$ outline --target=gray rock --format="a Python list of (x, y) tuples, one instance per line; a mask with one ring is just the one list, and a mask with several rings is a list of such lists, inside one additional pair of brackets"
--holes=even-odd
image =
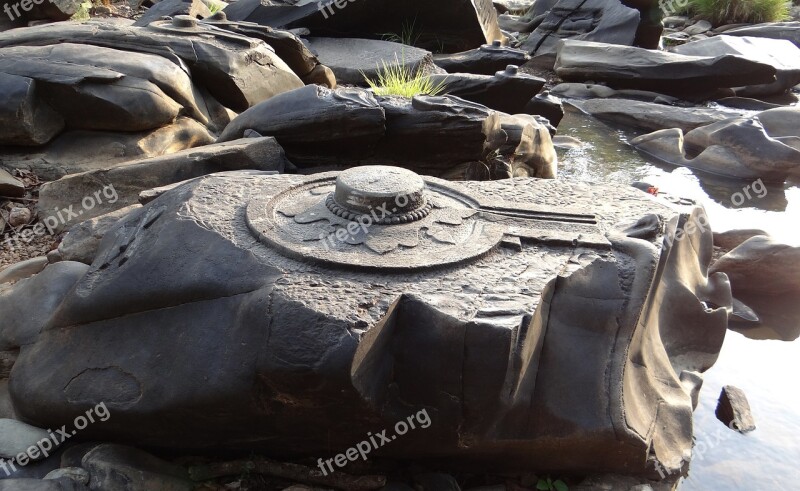
[(734, 118), (694, 129), (685, 135), (678, 128), (658, 131), (635, 138), (630, 143), (638, 150), (671, 164), (689, 167), (719, 175), (743, 179), (762, 179), (767, 182), (781, 183), (791, 176), (800, 174), (800, 145), (794, 148), (788, 144), (796, 141), (790, 138), (784, 139), (772, 138), (757, 117), (749, 118)]
[(530, 60), (530, 56), (524, 51), (500, 45), (499, 41), (492, 44), (484, 45), (479, 48), (464, 52), (451, 54), (437, 54), (432, 56), (435, 64), (450, 73), (465, 73), (491, 75), (503, 70), (509, 65), (521, 65)]
[(758, 24), (726, 30), (724, 34), (732, 36), (747, 36), (786, 40), (793, 42), (796, 46), (800, 47), (800, 22), (781, 22)]
[(738, 109), (753, 111), (765, 111), (770, 109), (774, 109), (782, 107), (781, 105), (769, 103), (756, 99), (741, 97), (725, 97), (714, 101), (718, 104), (727, 107)]
[[(155, 21), (145, 29), (111, 22), (90, 21), (83, 23), (66, 23), (11, 30), (0, 34), (0, 47), (19, 46), (41, 46), (61, 44), (68, 39), (70, 43), (111, 48), (125, 47), (125, 52), (120, 51), (119, 56), (125, 58), (127, 52), (156, 54), (190, 70), (194, 82), (205, 87), (222, 104), (236, 111), (240, 111), (281, 92), (303, 86), (302, 82), (280, 58), (262, 41), (231, 34), (201, 23), (193, 26), (174, 25), (169, 21)], [(120, 73), (103, 68), (89, 69), (84, 66), (76, 68), (72, 76), (82, 80), (90, 74), (99, 79), (118, 80)], [(27, 71), (35, 69), (28, 59), (15, 65)], [(12, 65), (13, 59), (7, 59), (5, 66)], [(46, 64), (39, 64), (44, 72)], [(59, 73), (67, 69), (61, 67)], [(267, 85), (263, 80), (271, 80)]]
[(86, 485), (89, 484), (90, 477), (88, 472), (84, 469), (79, 467), (67, 467), (65, 468), (60, 468), (50, 472), (43, 478), (46, 480), (58, 480), (63, 478), (67, 478), (80, 484)]
[(731, 119), (735, 115), (730, 112), (701, 108), (688, 108), (645, 102), (621, 99), (590, 99), (585, 101), (571, 101), (572, 104), (587, 113), (603, 121), (625, 125), (639, 130), (652, 131), (675, 128), (688, 132), (696, 128), (714, 123)]
[(37, 259), (42, 265), (39, 273), (29, 278), (18, 281), (12, 288), (0, 290), (0, 309), (3, 313), (5, 327), (0, 335), (0, 350), (12, 350), (33, 342), (46, 323), (51, 311), (56, 308), (67, 292), (88, 269), (86, 265), (74, 262), (60, 262), (46, 266), (46, 260)]
[(558, 160), (549, 131), (546, 127), (538, 122), (535, 117), (525, 114), (501, 115), (501, 128), (508, 136), (506, 143), (500, 150), (500, 154), (506, 156), (505, 161), (508, 165), (506, 174), (500, 174), (499, 169), (495, 169), (493, 179), (499, 179), (529, 177), (535, 177), (547, 179), (555, 179), (558, 173), (557, 166)]
[(756, 426), (750, 408), (746, 395), (741, 389), (730, 385), (727, 385), (722, 388), (715, 413), (718, 419), (730, 428), (742, 433), (747, 433), (755, 430)]
[[(50, 215), (54, 209), (78, 208), (78, 215), (56, 223), (55, 231), (63, 231), (76, 223), (136, 204), (140, 191), (220, 171), (246, 169), (283, 171), (286, 164), (284, 153), (274, 138), (264, 137), (260, 138), (248, 138), (190, 149), (164, 156), (134, 161), (121, 166), (71, 175), (45, 184), (40, 188), (37, 208), (41, 221)], [(101, 201), (95, 200), (95, 206), (91, 208), (79, 208), (85, 197), (107, 188), (112, 189), (117, 198), (109, 197)]]
[(313, 37), (308, 39), (310, 49), (318, 58), (320, 62), (332, 70), (338, 83), (366, 86), (365, 76), (375, 81), (379, 73), (383, 71), (384, 66), (394, 69), (403, 68), (413, 73), (428, 74), (442, 71), (435, 66), (430, 52), (425, 50), (393, 42), (367, 39), (345, 39)]
[(13, 419), (0, 419), (0, 457), (8, 459), (15, 458), (21, 454), (27, 453), (32, 446), (37, 451), (29, 454), (30, 457), (37, 455), (42, 457), (41, 452), (35, 445), (42, 440), (48, 440), (52, 442), (48, 431), (27, 424)]
[(87, 264), (91, 264), (94, 259), (97, 249), (103, 236), (117, 221), (136, 209), (141, 208), (137, 203), (92, 219), (86, 220), (71, 227), (68, 233), (62, 240), (58, 247), (62, 260), (69, 261), (75, 261)]
[(492, 76), (456, 73), (443, 75), (432, 75), (431, 80), (435, 85), (442, 84), (445, 88), (445, 93), (465, 99), (505, 113), (514, 114), (523, 112), (530, 101), (541, 89), (545, 83), (544, 79), (519, 72), (517, 67), (512, 65)]
[(213, 16), (204, 20), (204, 24), (212, 25), (235, 33), (262, 40), (275, 50), (276, 54), (307, 84), (314, 82), (333, 88), (336, 86), (336, 80), (322, 80), (326, 77), (319, 78), (319, 72), (326, 72), (326, 67), (320, 65), (319, 61), (298, 36), (292, 32), (274, 29), (270, 27), (247, 22), (235, 22), (228, 20), (223, 11), (218, 13)]
[(758, 120), (770, 136), (775, 139), (783, 142), (799, 150), (797, 139), (800, 139), (800, 108), (796, 107), (782, 107), (761, 112), (757, 116)]
[(95, 491), (150, 491), (154, 490), (165, 491), (191, 491), (195, 485), (189, 480), (187, 472), (183, 469), (135, 448), (111, 444), (102, 444), (89, 451), (82, 459), (82, 467), (90, 473), (89, 489)]
[(680, 54), (696, 56), (709, 56), (734, 55), (773, 66), (776, 71), (776, 81), (772, 83), (735, 88), (736, 95), (746, 97), (779, 94), (785, 93), (800, 82), (800, 49), (789, 41), (764, 38), (748, 37), (737, 37), (722, 35), (700, 41), (691, 42), (676, 48), (672, 51)]
[(15, 178), (4, 169), (0, 168), (0, 196), (7, 197), (22, 197), (25, 193), (25, 188), (24, 184)]
[(160, 156), (202, 145), (213, 143), (215, 139), (205, 126), (191, 118), (180, 117), (173, 124), (154, 130), (142, 132), (111, 132), (79, 130), (66, 132), (57, 137), (53, 141), (37, 150), (13, 148), (8, 147), (2, 155), (4, 165), (14, 168), (31, 170), (44, 180), (56, 180), (66, 175), (108, 168), (142, 158)]
[(775, 81), (775, 68), (770, 65), (731, 55), (712, 57), (698, 57), (632, 47), (573, 40), (561, 41), (555, 66), (557, 74), (564, 80), (580, 82), (588, 80), (607, 83), (614, 88), (635, 88), (671, 94), (698, 92), (720, 88), (770, 83)]
[(12, 401), (10, 395), (7, 378), (0, 381), (0, 418), (12, 419), (16, 419)]
[(685, 28), (685, 29), (682, 31), (690, 36), (692, 36), (705, 33), (711, 30), (713, 26), (711, 23), (705, 20), (700, 20)]
[[(90, 271), (66, 295), (36, 342), (22, 350), (12, 373), (11, 388), (19, 417), (49, 427), (97, 400), (105, 401), (115, 417), (84, 429), (85, 439), (111, 438), (164, 448), (273, 450), (299, 455), (324, 455), (331, 446), (351, 445), (376, 427), (394, 428), (394, 423), (426, 408), (431, 427), (415, 429), (381, 449), (385, 457), (471, 458), (474, 468), (518, 468), (532, 462), (560, 473), (566, 461), (573, 468), (645, 472), (647, 453), (674, 473), (691, 447), (692, 387), (674, 383), (683, 371), (703, 371), (713, 364), (726, 332), (730, 292), (724, 276), (704, 274), (712, 254), (710, 229), (671, 239), (688, 221), (706, 217), (700, 207), (681, 213), (630, 187), (536, 179), (455, 183), (427, 176), (407, 194), (431, 193), (400, 212), (406, 224), (378, 225), (347, 243), (324, 247), (335, 227), (348, 227), (350, 207), (333, 214), (328, 201), (340, 173), (307, 175), (204, 177), (169, 191), (115, 225), (106, 235)], [(632, 223), (649, 214), (662, 214), (667, 225), (650, 239), (629, 239), (615, 224)], [(401, 169), (373, 169), (363, 184), (393, 182)], [(671, 308), (643, 310), (652, 295)], [(97, 448), (82, 459), (94, 481), (98, 469), (86, 465)], [(705, 310), (703, 301), (721, 307)]]
[(733, 292), (769, 294), (784, 294), (800, 292), (800, 247), (794, 247), (780, 243), (767, 236), (756, 236), (747, 240), (729, 252), (712, 265), (711, 272), (723, 272), (729, 277)]
[(13, 479), (0, 480), (0, 491), (86, 491), (89, 489), (71, 480), (45, 480), (30, 478), (11, 478)]
[(736, 229), (723, 232), (714, 232), (714, 245), (726, 251), (730, 251), (752, 237), (760, 235), (766, 236), (768, 233), (759, 229)]
[(450, 96), (437, 97), (419, 96), (410, 99), (399, 97), (375, 97), (370, 91), (354, 88), (330, 90), (315, 85), (277, 96), (244, 112), (228, 126), (220, 137), (220, 142), (243, 137), (248, 130), (275, 137), (285, 150), (291, 162), (303, 169), (318, 169), (323, 166), (350, 167), (353, 163), (402, 166), (428, 175), (443, 176), (468, 175), (477, 168), (492, 169), (494, 165), (494, 152), (505, 143), (506, 137), (500, 127), (498, 114), (481, 105)]
[(687, 104), (678, 98), (655, 92), (631, 89), (626, 89), (616, 90), (606, 86), (602, 85), (587, 83), (561, 83), (551, 88), (550, 93), (559, 97), (572, 99), (576, 98), (581, 99), (608, 98), (637, 100), (637, 101), (680, 106), (682, 102), (685, 106)]
[(205, 2), (201, 0), (161, 0), (146, 10), (145, 12), (133, 25), (139, 27), (144, 27), (155, 21), (159, 20), (163, 17), (174, 17), (178, 15), (187, 15), (194, 18), (203, 18), (210, 17), (212, 14)]
[(552, 95), (548, 92), (537, 95), (528, 102), (523, 110), (525, 114), (538, 115), (546, 118), (553, 127), (558, 127), (565, 113), (561, 99)]
[(28, 224), (31, 220), (32, 216), (31, 212), (28, 208), (24, 207), (13, 207), (9, 212), (8, 221), (7, 219), (8, 224), (12, 227), (19, 227)]
[(13, 264), (1, 270), (0, 271), (0, 285), (6, 283), (14, 283), (18, 281), (34, 275), (40, 272), (46, 267), (48, 262), (46, 256), (41, 256)]
[[(0, 124), (7, 129), (0, 134), (0, 144), (7, 145), (40, 145), (50, 140), (64, 128), (64, 119), (47, 104), (40, 99), (36, 97), (37, 88), (36, 81), (27, 77), (0, 72)], [(0, 180), (0, 189), (4, 185)]]
[(639, 11), (624, 6), (619, 0), (559, 0), (547, 14), (543, 21), (519, 47), (532, 55), (531, 65), (553, 68), (560, 41), (567, 38), (576, 40), (625, 45), (633, 45), (640, 20)]
[(468, 2), (457, 0), (441, 0), (433, 2), (425, 0), (412, 0), (400, 2), (392, 0), (362, 0), (344, 3), (344, 8), (337, 8), (343, 4), (342, 0), (324, 0), (320, 3), (314, 2), (296, 2), (289, 0), (274, 0), (265, 4), (258, 0), (241, 0), (233, 3), (224, 10), (228, 19), (235, 21), (248, 21), (277, 28), (307, 28), (317, 35), (333, 35), (341, 37), (378, 37), (390, 33), (399, 34), (409, 29), (409, 22), (413, 21), (414, 32), (418, 37), (418, 44), (428, 43), (432, 49), (437, 45), (445, 52), (455, 52), (467, 50), (504, 38), (497, 24), (497, 13), (490, 0), (475, 0)]

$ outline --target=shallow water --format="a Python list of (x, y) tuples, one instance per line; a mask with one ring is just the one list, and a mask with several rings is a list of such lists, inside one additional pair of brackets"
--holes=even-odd
[[(800, 374), (800, 341), (758, 340), (764, 338), (796, 339), (800, 333), (800, 307), (794, 306), (794, 312), (781, 312), (771, 326), (742, 330), (745, 335), (729, 330), (718, 362), (706, 375), (695, 417), (695, 451), (688, 478), (684, 479), (679, 487), (680, 491), (737, 490), (800, 490), (800, 393), (796, 379)], [(714, 231), (722, 231), (734, 228), (761, 228), (784, 242), (800, 245), (800, 187), (796, 183), (762, 189), (747, 181), (731, 180), (651, 161), (628, 146), (626, 141), (638, 135), (632, 131), (614, 128), (583, 114), (569, 111), (559, 127), (559, 135), (573, 136), (582, 142), (579, 148), (559, 152), (559, 175), (594, 182), (615, 182), (625, 186), (634, 181), (645, 181), (670, 194), (694, 199), (705, 206)], [(745, 436), (730, 430), (714, 416), (717, 400), (723, 385), (734, 385), (745, 390), (758, 428)], [(751, 200), (743, 190), (749, 183)]]

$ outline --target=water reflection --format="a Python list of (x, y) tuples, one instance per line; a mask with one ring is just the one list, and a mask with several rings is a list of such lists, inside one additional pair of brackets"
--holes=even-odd
[[(739, 299), (757, 312), (762, 321), (760, 325), (736, 324), (729, 331), (718, 362), (707, 372), (695, 418), (696, 449), (688, 478), (682, 481), (680, 491), (711, 491), (789, 490), (800, 489), (800, 393), (796, 379), (800, 371), (800, 341), (795, 341), (800, 335), (800, 301), (792, 296), (739, 297)], [(625, 143), (636, 134), (612, 127), (585, 115), (569, 111), (559, 127), (559, 134), (574, 137), (583, 143), (576, 148), (559, 152), (559, 175), (567, 178), (627, 185), (635, 181), (649, 182), (668, 194), (694, 199), (706, 208), (714, 231), (750, 228), (763, 229), (780, 241), (800, 246), (800, 188), (796, 182), (780, 186), (768, 186), (765, 197), (746, 200), (737, 206), (732, 197), (750, 182), (697, 173), (689, 169), (649, 161)], [(745, 436), (730, 430), (714, 416), (717, 400), (723, 385), (734, 385), (745, 390), (756, 420), (757, 429)]]

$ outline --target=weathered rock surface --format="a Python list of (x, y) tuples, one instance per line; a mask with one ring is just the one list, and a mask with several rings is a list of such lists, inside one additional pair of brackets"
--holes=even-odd
[(38, 273), (17, 282), (13, 288), (0, 290), (0, 309), (3, 313), (4, 328), (0, 336), (0, 350), (5, 351), (12, 350), (34, 342), (52, 312), (78, 279), (84, 275), (88, 269), (87, 265), (74, 262), (59, 262), (45, 267)]
[(0, 480), (0, 491), (87, 491), (90, 489), (71, 480), (63, 478), (56, 480), (44, 480), (32, 478), (14, 478), (10, 479)]
[(544, 19), (519, 47), (532, 55), (531, 64), (551, 68), (555, 62), (560, 40), (567, 38), (577, 40), (590, 41), (631, 46), (634, 42), (640, 19), (639, 11), (624, 6), (619, 0), (559, 0), (547, 13)]
[(723, 232), (714, 232), (714, 245), (726, 251), (730, 251), (752, 237), (760, 235), (769, 235), (765, 231), (758, 229), (736, 229)]
[(413, 29), (419, 45), (429, 43), (432, 49), (437, 44), (447, 52), (463, 51), (504, 38), (497, 24), (497, 14), (490, 0), (441, 0), (437, 1), (413, 0), (399, 2), (392, 0), (364, 0), (345, 2), (334, 0), (325, 0), (321, 3), (313, 2), (294, 2), (290, 0), (274, 0), (264, 3), (259, 0), (239, 0), (223, 10), (231, 21), (249, 21), (278, 28), (306, 27), (315, 35), (347, 37), (377, 37), (391, 33), (399, 34), (409, 29), (409, 19), (413, 19)]
[[(160, 55), (185, 70), (190, 70), (193, 82), (206, 88), (219, 102), (235, 111), (241, 111), (278, 93), (302, 86), (302, 82), (280, 58), (262, 41), (216, 30), (201, 23), (185, 27), (179, 22), (175, 25), (169, 21), (156, 21), (144, 29), (120, 24), (92, 21), (84, 23), (52, 24), (8, 31), (0, 34), (0, 47), (57, 45), (64, 42), (116, 49), (124, 45), (125, 51), (117, 50), (117, 55), (125, 61), (128, 52)], [(120, 73), (101, 68), (94, 68), (95, 76), (111, 81), (120, 79)], [(83, 79), (89, 73), (86, 68), (77, 71)], [(33, 69), (25, 63), (16, 63), (29, 71)], [(4, 65), (10, 65), (14, 60), (9, 58)], [(271, 80), (267, 85), (263, 80)]]
[(139, 204), (135, 204), (79, 223), (71, 227), (68, 233), (59, 244), (58, 249), (64, 261), (75, 261), (87, 264), (92, 264), (102, 238), (107, 231), (111, 229), (116, 222), (134, 210), (140, 208)]
[(403, 67), (413, 73), (428, 74), (442, 71), (434, 65), (430, 52), (417, 48), (393, 42), (367, 39), (337, 38), (313, 38), (308, 38), (309, 48), (318, 58), (320, 62), (332, 70), (338, 83), (366, 86), (365, 76), (373, 80), (377, 79), (377, 74), (383, 70), (385, 66), (392, 68)]
[(524, 113), (528, 114), (541, 116), (548, 120), (553, 127), (557, 128), (565, 113), (561, 99), (552, 95), (547, 90), (545, 92), (537, 95), (528, 102), (523, 110)]
[(800, 120), (800, 111), (795, 108), (782, 108), (764, 112), (752, 117), (733, 118), (697, 128), (685, 134), (679, 129), (662, 130), (630, 140), (631, 144), (639, 150), (672, 164), (690, 167), (720, 175), (745, 179), (762, 179), (768, 182), (782, 183), (787, 177), (800, 175), (800, 126), (788, 127), (796, 120)]
[(560, 43), (555, 68), (558, 75), (566, 81), (582, 82), (588, 80), (605, 83), (614, 88), (635, 88), (671, 94), (697, 92), (720, 88), (771, 83), (775, 81), (775, 68), (770, 65), (731, 55), (712, 57), (697, 57), (640, 48), (574, 40), (567, 40)]
[(519, 72), (517, 66), (511, 65), (491, 76), (456, 73), (443, 75), (432, 75), (431, 80), (435, 85), (442, 84), (445, 88), (445, 93), (487, 106), (486, 107), (510, 114), (523, 113), (527, 105), (539, 92), (545, 84), (545, 80), (541, 78)]
[(36, 447), (36, 443), (42, 440), (51, 440), (48, 431), (27, 424), (13, 419), (0, 419), (0, 457), (8, 459), (12, 459), (21, 454), (25, 454), (30, 447)]
[(800, 248), (780, 243), (767, 236), (756, 236), (747, 240), (721, 258), (711, 266), (711, 271), (718, 272), (723, 272), (728, 275), (734, 292), (770, 294), (784, 294), (800, 292)]
[(25, 279), (38, 273), (44, 269), (48, 262), (46, 257), (42, 256), (13, 264), (1, 270), (0, 271), (0, 285), (7, 283), (13, 283), (22, 279)]
[(800, 22), (776, 22), (774, 23), (766, 23), (726, 30), (724, 35), (735, 36), (748, 36), (775, 39), (788, 40), (792, 42), (800, 48)]
[(0, 144), (31, 145), (40, 145), (50, 140), (64, 128), (64, 120), (60, 115), (44, 102), (36, 97), (36, 81), (31, 78), (0, 72), (0, 123), (6, 130), (0, 134)]
[(687, 132), (699, 127), (731, 119), (734, 114), (712, 109), (679, 107), (661, 104), (621, 99), (590, 99), (585, 101), (572, 101), (571, 104), (599, 119), (608, 122), (620, 124), (646, 131), (655, 131), (664, 129), (677, 128)]
[(523, 50), (502, 46), (498, 41), (493, 44), (488, 44), (469, 51), (451, 54), (437, 54), (432, 56), (435, 64), (450, 73), (465, 73), (491, 75), (503, 70), (509, 65), (520, 66), (530, 60), (530, 56)]
[(63, 231), (75, 224), (137, 203), (140, 191), (216, 172), (244, 169), (283, 171), (286, 164), (284, 153), (274, 138), (264, 137), (260, 138), (247, 138), (190, 149), (159, 157), (134, 161), (117, 167), (70, 175), (43, 185), (39, 190), (38, 214), (42, 220), (54, 209), (63, 209), (82, 201), (85, 196), (89, 196), (101, 189), (111, 186), (117, 197), (113, 200), (105, 199), (89, 209), (81, 209), (78, 217), (68, 217), (56, 226), (56, 231)]
[[(616, 90), (603, 85), (588, 83), (561, 83), (551, 88), (550, 93), (562, 98), (579, 99), (611, 98), (620, 99), (625, 99), (671, 105), (680, 105), (682, 101), (678, 98), (655, 92), (632, 89), (624, 89)], [(688, 107), (688, 103), (682, 103)]]
[(108, 444), (102, 444), (89, 451), (82, 459), (82, 467), (88, 471), (90, 476), (89, 488), (93, 490), (114, 491), (149, 491), (153, 490), (170, 491), (191, 491), (195, 486), (189, 479), (188, 473), (183, 469), (137, 449), (120, 445)]
[(756, 429), (755, 421), (752, 415), (748, 401), (744, 391), (736, 387), (729, 385), (725, 385), (720, 394), (717, 407), (715, 412), (718, 419), (730, 428), (742, 433), (750, 432)]
[(212, 25), (238, 34), (262, 40), (275, 50), (276, 54), (307, 84), (316, 83), (332, 88), (336, 88), (336, 80), (332, 73), (327, 67), (320, 65), (319, 61), (298, 36), (288, 31), (274, 29), (270, 27), (248, 22), (237, 22), (229, 21), (224, 13), (220, 11), (211, 17), (204, 20), (204, 24)]
[(736, 95), (746, 97), (779, 94), (785, 93), (800, 82), (800, 49), (789, 41), (764, 38), (748, 37), (737, 37), (722, 35), (703, 40), (691, 42), (675, 48), (673, 52), (686, 55), (714, 57), (724, 55), (736, 55), (775, 67), (777, 80), (772, 83), (735, 88)]
[[(46, 428), (80, 413), (95, 400), (104, 400), (114, 417), (83, 430), (86, 438), (114, 438), (166, 448), (245, 448), (284, 455), (328, 455), (423, 408), (432, 416), (430, 428), (410, 433), (379, 450), (376, 455), (417, 459), (468, 458), (471, 468), (508, 468), (593, 469), (647, 472), (656, 460), (672, 473), (691, 449), (691, 388), (680, 383), (682, 371), (702, 372), (715, 362), (726, 328), (730, 294), (723, 275), (705, 275), (711, 256), (711, 232), (694, 231), (679, 241), (664, 240), (703, 212), (699, 208), (681, 213), (632, 188), (533, 179), (453, 183), (426, 176), (425, 209), (398, 226), (373, 224), (368, 233), (326, 247), (320, 242), (352, 222), (329, 210), (326, 197), (334, 190), (335, 173), (307, 176), (204, 177), (173, 190), (124, 218), (106, 235), (92, 267), (64, 298), (36, 342), (21, 352), (11, 377), (11, 391), (19, 416)], [(628, 238), (614, 226), (655, 214), (648, 239)], [(85, 465), (94, 480), (98, 469)], [(399, 169), (379, 172), (385, 178)]]
[(205, 126), (193, 119), (180, 117), (172, 124), (155, 130), (142, 132), (112, 132), (79, 130), (64, 132), (47, 145), (37, 149), (13, 147), (3, 148), (3, 164), (9, 167), (30, 170), (45, 180), (54, 180), (66, 175), (100, 169), (108, 168), (138, 159), (158, 156), (212, 143), (216, 140)]
[(164, 17), (173, 17), (177, 15), (186, 15), (197, 18), (203, 18), (210, 17), (212, 14), (207, 5), (202, 0), (162, 0), (148, 8), (142, 16), (135, 21), (133, 25), (139, 27), (144, 27)]
[(24, 196), (25, 190), (24, 184), (14, 177), (4, 169), (0, 168), (0, 196), (7, 197), (19, 197)]

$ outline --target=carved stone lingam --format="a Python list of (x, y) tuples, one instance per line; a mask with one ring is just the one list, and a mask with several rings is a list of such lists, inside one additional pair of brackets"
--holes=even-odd
[[(330, 456), (416, 412), (427, 409), (432, 425), (406, 434), (375, 452), (377, 457), (423, 460), (453, 467), (643, 474), (679, 470), (691, 457), (693, 404), (703, 371), (714, 363), (726, 329), (730, 292), (724, 275), (706, 276), (713, 246), (710, 229), (686, 226), (706, 218), (701, 208), (678, 209), (631, 188), (532, 179), (453, 183), (392, 167), (360, 167), (336, 174), (255, 176), (207, 176), (171, 190), (121, 221), (104, 239), (95, 262), (64, 296), (36, 339), (21, 350), (9, 383), (18, 416), (42, 427), (57, 427), (102, 400), (113, 417), (84, 429), (86, 438), (117, 439), (150, 446), (189, 449), (245, 449), (283, 456)], [(43, 288), (35, 277), (14, 285), (18, 294)]]

